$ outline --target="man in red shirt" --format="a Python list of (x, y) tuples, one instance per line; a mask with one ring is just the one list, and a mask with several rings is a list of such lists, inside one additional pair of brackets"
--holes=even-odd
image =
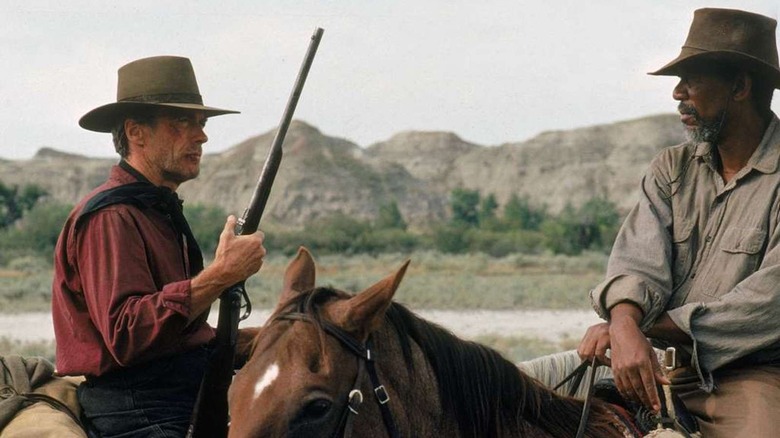
[(234, 235), (235, 216), (228, 217), (213, 262), (204, 269), (201, 252), (184, 217), (175, 191), (181, 183), (197, 177), (206, 136), (204, 129), (208, 117), (236, 112), (203, 105), (190, 60), (181, 57), (163, 56), (137, 60), (118, 69), (118, 101), (93, 109), (78, 122), (86, 130), (111, 133), (121, 162), (112, 168), (107, 181), (84, 198), (72, 211), (56, 244), (52, 310), (57, 346), (56, 361), (59, 374), (87, 376), (77, 392), (92, 434), (149, 437), (185, 436), (215, 330), (205, 322), (210, 306), (226, 288), (247, 278), (260, 269), (265, 252), (262, 232), (244, 236)]

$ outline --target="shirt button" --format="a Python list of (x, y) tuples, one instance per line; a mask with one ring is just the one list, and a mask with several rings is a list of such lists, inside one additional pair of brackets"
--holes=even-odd
[(711, 242), (712, 238), (712, 236), (710, 235), (708, 235), (705, 240), (707, 241), (705, 242)]

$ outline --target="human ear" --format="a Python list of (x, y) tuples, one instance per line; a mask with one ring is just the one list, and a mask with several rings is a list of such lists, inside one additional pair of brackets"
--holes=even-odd
[(736, 101), (740, 101), (748, 99), (752, 93), (752, 77), (748, 74), (743, 71), (737, 74), (732, 85), (731, 92), (732, 99)]
[(142, 128), (145, 126), (132, 119), (126, 119), (124, 122), (125, 135), (128, 141), (128, 146), (143, 146), (145, 142), (145, 130)]

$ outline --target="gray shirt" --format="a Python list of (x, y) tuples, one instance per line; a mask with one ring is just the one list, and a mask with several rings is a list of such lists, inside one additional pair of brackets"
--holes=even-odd
[(705, 389), (713, 389), (712, 372), (726, 365), (780, 363), (780, 127), (780, 120), (774, 116), (760, 144), (743, 169), (726, 184), (718, 174), (718, 152), (708, 143), (686, 143), (663, 150), (653, 161), (641, 184), (640, 200), (627, 217), (615, 241), (604, 281), (591, 291), (591, 303), (602, 318), (608, 319), (608, 309), (620, 302), (633, 302), (645, 312), (640, 326), (645, 332), (665, 310), (678, 327), (693, 339), (692, 364), (698, 371)]

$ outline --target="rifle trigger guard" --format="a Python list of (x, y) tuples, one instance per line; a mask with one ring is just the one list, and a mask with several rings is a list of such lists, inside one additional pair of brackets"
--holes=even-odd
[(239, 319), (239, 321), (245, 320), (250, 316), (252, 309), (251, 301), (250, 300), (245, 288), (241, 288), (241, 300), (240, 298), (241, 303), (240, 308), (245, 310)]

